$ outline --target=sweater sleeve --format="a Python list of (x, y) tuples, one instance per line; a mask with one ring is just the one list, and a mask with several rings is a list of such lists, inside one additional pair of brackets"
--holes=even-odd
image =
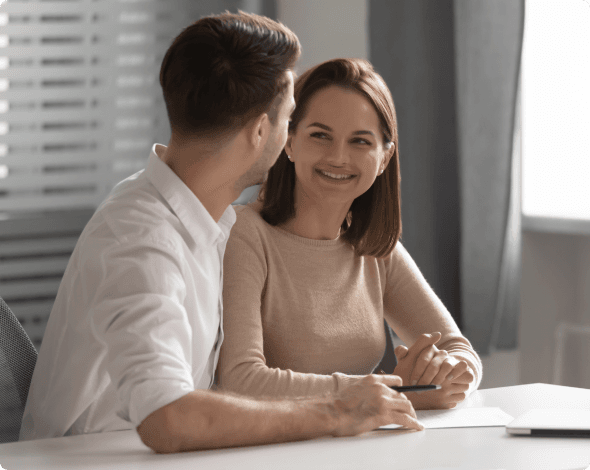
[(263, 328), (261, 312), (262, 302), (267, 290), (267, 271), (272, 264), (272, 259), (267, 258), (269, 250), (265, 249), (265, 234), (244, 207), (243, 212), (237, 209), (238, 217), (228, 241), (224, 258), (223, 301), (224, 315), (223, 319), (224, 335), (217, 369), (220, 388), (238, 393), (252, 396), (289, 397), (317, 396), (336, 391), (353, 377), (337, 373), (330, 375), (303, 373), (267, 367), (264, 351)]
[(386, 262), (386, 288), (384, 294), (384, 315), (389, 324), (408, 348), (413, 344), (421, 334), (441, 331), (442, 337), (436, 345), (439, 349), (444, 349), (451, 355), (461, 360), (465, 360), (476, 376), (467, 393), (469, 394), (478, 388), (482, 378), (482, 362), (478, 355), (467, 338), (463, 336), (457, 325), (449, 312), (428, 284), (414, 261), (399, 241), (390, 257)]

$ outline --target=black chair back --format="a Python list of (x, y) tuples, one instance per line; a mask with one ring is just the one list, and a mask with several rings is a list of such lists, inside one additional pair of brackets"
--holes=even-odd
[(19, 321), (1, 297), (0, 300), (0, 443), (12, 442), (18, 440), (22, 418), (37, 357), (37, 351)]
[(382, 371), (388, 374), (393, 374), (394, 370), (397, 365), (397, 359), (395, 355), (394, 349), (395, 347), (393, 339), (394, 335), (393, 331), (386, 321), (384, 319), (384, 329), (386, 340), (386, 348), (384, 352), (384, 355), (379, 364), (374, 369), (373, 373), (377, 374)]

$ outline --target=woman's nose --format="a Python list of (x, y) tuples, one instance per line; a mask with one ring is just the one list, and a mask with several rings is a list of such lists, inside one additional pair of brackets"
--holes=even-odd
[(338, 163), (340, 162), (345, 163), (348, 161), (349, 157), (345, 144), (341, 142), (334, 142), (330, 147), (328, 154), (328, 160), (333, 163)]

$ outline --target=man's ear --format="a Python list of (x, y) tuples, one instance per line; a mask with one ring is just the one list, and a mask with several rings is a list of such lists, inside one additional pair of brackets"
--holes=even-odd
[(270, 122), (267, 113), (263, 113), (256, 118), (255, 118), (250, 127), (249, 125), (248, 140), (249, 142), (254, 148), (259, 149), (265, 146), (269, 136), (270, 132)]
[(285, 146), (285, 151), (288, 155), (292, 156), (293, 152), (292, 151), (292, 137), (293, 137), (291, 132), (289, 132)]

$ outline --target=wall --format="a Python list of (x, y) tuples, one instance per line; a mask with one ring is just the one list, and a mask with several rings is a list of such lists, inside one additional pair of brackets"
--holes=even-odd
[(368, 19), (367, 1), (362, 0), (277, 0), (277, 11), (279, 20), (294, 31), (299, 38), (303, 49), (302, 55), (295, 71), (300, 74), (312, 66), (329, 59), (340, 57), (347, 57), (368, 58), (369, 52), (369, 44), (367, 35)]
[(556, 227), (549, 228), (537, 227), (536, 230), (525, 230), (523, 238), (521, 294), (521, 308), (519, 336), (521, 383), (553, 383), (570, 386), (590, 388), (590, 232), (566, 233), (555, 233)]

